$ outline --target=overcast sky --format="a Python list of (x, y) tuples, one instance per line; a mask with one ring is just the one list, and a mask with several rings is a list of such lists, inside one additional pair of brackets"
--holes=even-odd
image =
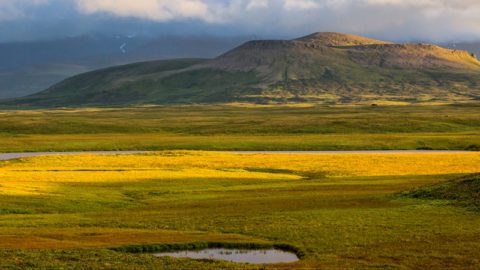
[(137, 34), (180, 34), (184, 35), (197, 34), (226, 35), (256, 35), (260, 37), (295, 37), (318, 31), (334, 31), (352, 33), (394, 41), (457, 41), (480, 40), (480, 0), (133, 0), (0, 0), (0, 41), (25, 40), (92, 33)]

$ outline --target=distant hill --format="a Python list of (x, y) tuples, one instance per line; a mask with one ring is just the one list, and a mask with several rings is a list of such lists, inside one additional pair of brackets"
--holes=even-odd
[(40, 93), (21, 98), (1, 101), (2, 105), (29, 106), (100, 106), (142, 104), (237, 102), (297, 102), (348, 103), (393, 101), (408, 102), (447, 102), (480, 100), (480, 62), (467, 51), (451, 50), (428, 44), (398, 44), (338, 33), (316, 33), (308, 36), (292, 40), (261, 40), (248, 42), (212, 60), (186, 59), (140, 63), (110, 68), (87, 73), (70, 78)]
[(244, 37), (221, 38), (210, 36), (192, 36), (188, 37), (174, 36), (148, 37), (144, 36), (91, 35), (73, 37), (51, 40), (20, 42), (0, 43), (0, 98), (17, 97), (35, 93), (45, 89), (71, 76), (101, 68), (112, 66), (151, 60), (188, 57), (198, 57), (209, 58), (214, 57), (228, 49), (243, 42), (248, 39)]

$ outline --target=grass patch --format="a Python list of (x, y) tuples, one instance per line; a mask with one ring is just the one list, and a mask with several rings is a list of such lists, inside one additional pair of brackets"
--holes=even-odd
[(27, 210), (21, 209), (1, 209), (0, 207), (0, 215), (19, 215), (32, 214), (32, 212)]
[(470, 151), (480, 151), (480, 145), (478, 145), (472, 144), (474, 145), (470, 145), (465, 148), (465, 150)]
[(480, 211), (480, 174), (474, 174), (454, 179), (450, 181), (423, 187), (410, 191), (401, 193), (401, 196), (418, 199), (441, 200), (453, 201), (453, 204)]
[(400, 149), (477, 150), (480, 143), (480, 121), (478, 117), (479, 106), (475, 104), (453, 105), (424, 106), (420, 105), (398, 106), (380, 106), (373, 108), (369, 106), (267, 106), (205, 105), (137, 107), (127, 108), (35, 110), (25, 111), (14, 110), (0, 112), (0, 152), (71, 151), (100, 150), (396, 150)]

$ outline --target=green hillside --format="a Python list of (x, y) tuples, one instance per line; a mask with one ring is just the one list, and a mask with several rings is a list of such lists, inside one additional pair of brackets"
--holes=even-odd
[(186, 59), (150, 62), (110, 68), (83, 74), (66, 80), (38, 94), (16, 99), (3, 100), (0, 105), (7, 106), (99, 106), (149, 104), (247, 102), (265, 103), (278, 102), (314, 102), (332, 104), (336, 103), (391, 102), (460, 102), (480, 99), (480, 62), (467, 51), (455, 51), (428, 44), (397, 44), (337, 33), (317, 33), (294, 40), (272, 40), (250, 41), (212, 60)]
[(451, 201), (458, 205), (467, 207), (473, 210), (480, 210), (480, 174), (473, 174), (442, 183), (419, 188), (409, 192), (404, 192), (402, 195), (413, 198), (436, 200), (446, 200)]

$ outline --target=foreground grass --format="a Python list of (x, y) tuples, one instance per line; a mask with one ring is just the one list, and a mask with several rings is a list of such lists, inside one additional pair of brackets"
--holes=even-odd
[(474, 269), (480, 259), (480, 214), (453, 206), (448, 201), (399, 198), (396, 193), (480, 171), (480, 153), (406, 154), (283, 155), (211, 153), (207, 152), (174, 151), (151, 154), (98, 156), (91, 155), (39, 157), (0, 162), (0, 268), (14, 269), (37, 268), (72, 268), (137, 269), (168, 268), (211, 269), (256, 268), (255, 266), (208, 261), (178, 260), (167, 258), (156, 258), (147, 254), (132, 254), (113, 251), (108, 248), (137, 245), (208, 242), (274, 244), (290, 244), (306, 254), (299, 263), (267, 266), (266, 267), (343, 269), (348, 268), (441, 268)]
[(167, 106), (109, 109), (81, 109), (13, 111), (0, 111), (0, 152), (104, 150), (171, 150), (175, 149), (202, 150), (344, 150), (387, 149), (433, 149), (476, 150), (480, 149), (480, 121), (478, 114), (480, 108), (478, 104), (462, 105), (423, 105), (396, 106), (382, 105), (377, 107), (367, 106), (317, 106), (310, 104), (291, 106), (265, 106), (245, 105), (239, 106), (235, 105)]

